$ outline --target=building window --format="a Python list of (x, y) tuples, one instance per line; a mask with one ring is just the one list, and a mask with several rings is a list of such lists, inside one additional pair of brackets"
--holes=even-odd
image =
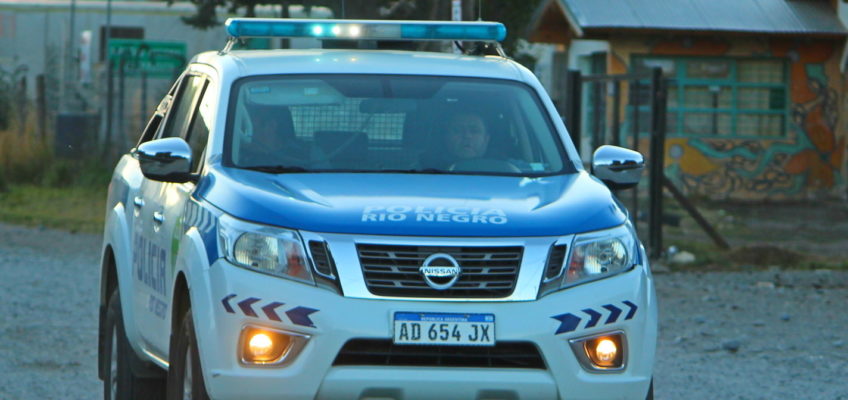
[[(668, 82), (667, 123), (667, 135), (734, 137), (779, 137), (785, 134), (789, 116), (788, 83), (787, 63), (784, 59), (772, 58), (728, 58), (636, 56), (633, 60), (633, 70), (639, 72), (660, 66)], [(647, 104), (639, 101), (640, 112), (648, 113)]]

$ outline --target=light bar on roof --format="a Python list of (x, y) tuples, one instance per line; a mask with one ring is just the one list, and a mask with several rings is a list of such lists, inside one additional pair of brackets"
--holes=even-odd
[(443, 40), (491, 41), (502, 41), (506, 35), (506, 29), (503, 24), (495, 22), (409, 21), (353, 20), (284, 19), (283, 19), (229, 18), (225, 24), (228, 34), (233, 38), (254, 37), (271, 37), (367, 40)]

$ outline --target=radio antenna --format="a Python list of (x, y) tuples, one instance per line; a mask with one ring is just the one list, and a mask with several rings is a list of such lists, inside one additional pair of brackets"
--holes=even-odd
[(341, 0), (341, 18), (344, 19), (346, 18), (345, 13), (345, 0)]
[(477, 0), (478, 4), (478, 21), (482, 21), (482, 0)]

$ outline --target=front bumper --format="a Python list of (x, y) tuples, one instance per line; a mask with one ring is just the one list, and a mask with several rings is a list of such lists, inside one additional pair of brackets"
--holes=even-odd
[[(648, 268), (640, 267), (616, 276), (553, 293), (535, 301), (511, 302), (452, 302), (346, 298), (327, 290), (249, 271), (219, 260), (191, 286), (193, 311), (205, 381), (210, 395), (216, 399), (358, 399), (362, 398), (439, 399), (644, 399), (652, 376), (657, 332), (657, 309), (652, 280)], [(347, 341), (356, 338), (392, 338), (392, 314), (401, 311), (452, 313), (493, 313), (496, 321), (495, 336), (497, 341), (528, 341), (536, 345), (545, 361), (546, 369), (431, 367), (333, 365), (336, 356)], [(246, 366), (240, 363), (237, 350), (239, 334), (246, 324), (308, 335), (310, 339), (298, 357), (283, 367)], [(599, 374), (582, 369), (568, 342), (572, 339), (612, 331), (623, 331), (628, 339), (626, 367), (622, 372)], [(604, 305), (617, 305), (624, 310), (613, 322)], [(625, 300), (639, 307), (628, 320), (629, 309), (621, 305)], [(603, 317), (594, 319), (585, 310), (597, 310)]]

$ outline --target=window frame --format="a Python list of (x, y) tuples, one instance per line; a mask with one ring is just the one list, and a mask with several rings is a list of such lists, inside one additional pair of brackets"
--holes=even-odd
[[(664, 75), (664, 79), (669, 79), (676, 87), (668, 92), (669, 99), (674, 95), (678, 105), (674, 107), (667, 107), (667, 114), (675, 114), (674, 129), (670, 129), (666, 121), (666, 135), (680, 137), (726, 138), (741, 139), (779, 139), (787, 137), (791, 122), (791, 79), (788, 59), (784, 57), (744, 56), (719, 57), (715, 56), (682, 56), (676, 55), (668, 56), (644, 54), (631, 55), (631, 71), (635, 71), (637, 63), (644, 60), (666, 60), (674, 62), (674, 75)], [(731, 89), (731, 108), (686, 107), (686, 87), (716, 86)], [(739, 82), (739, 63), (745, 61), (779, 61), (782, 65), (783, 82), (778, 83)], [(739, 108), (740, 90), (749, 88), (760, 89), (783, 89), (784, 109), (774, 110), (758, 108), (746, 109)], [(730, 115), (730, 134), (720, 134), (716, 132), (706, 134), (688, 133), (683, 130), (685, 118), (690, 113)], [(741, 115), (779, 115), (784, 117), (778, 132), (756, 135), (739, 133), (739, 120)], [(692, 61), (716, 61), (729, 63), (729, 76), (723, 79), (693, 78), (687, 76), (688, 64)], [(650, 110), (650, 105), (638, 105), (640, 111)]]
[(188, 80), (192, 78), (197, 78), (202, 79), (202, 85), (189, 106), (188, 110), (189, 120), (182, 131), (167, 137), (179, 137), (187, 141), (186, 134), (190, 132), (195, 119), (198, 106), (209, 82), (209, 78), (206, 74), (195, 72), (186, 72), (179, 79), (177, 88), (165, 112), (164, 118), (160, 123), (159, 127), (153, 139), (161, 139), (165, 129), (170, 128), (175, 121), (173, 120), (175, 111), (182, 100), (187, 88)]

